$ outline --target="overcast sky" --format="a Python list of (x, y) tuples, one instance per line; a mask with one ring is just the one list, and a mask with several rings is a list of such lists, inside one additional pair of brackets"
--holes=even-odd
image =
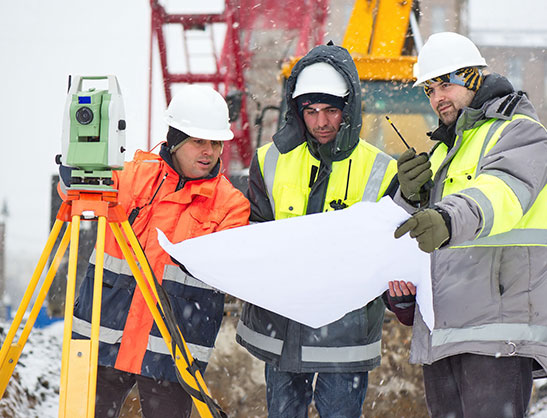
[[(0, 72), (2, 83), (0, 111), (2, 162), (0, 166), (0, 204), (6, 199), (10, 213), (7, 223), (7, 264), (26, 262), (34, 265), (49, 233), (50, 177), (58, 170), (53, 158), (61, 149), (61, 131), (68, 74), (99, 75), (114, 74), (118, 77), (124, 100), (127, 124), (127, 154), (130, 158), (136, 149), (145, 147), (147, 137), (149, 17), (149, 0), (19, 0), (0, 2)], [(496, 0), (477, 0), (472, 2), (473, 25), (482, 19), (486, 21), (530, 23), (533, 27), (545, 28), (545, 2), (541, 0), (520, 0), (516, 10), (509, 6), (515, 2)], [(152, 143), (161, 141), (166, 127), (159, 118), (154, 124)], [(209, 2), (213, 10), (224, 3), (219, 0), (201, 0), (199, 6)], [(161, 100), (155, 102), (158, 115), (164, 104)], [(522, 12), (530, 4), (532, 12)]]
[(144, 147), (146, 139), (147, 91), (148, 82), (149, 6), (147, 1), (123, 0), (61, 1), (23, 0), (0, 2), (0, 54), (2, 61), (0, 69), (2, 84), (0, 107), (1, 142), (3, 157), (0, 166), (0, 199), (7, 200), (10, 213), (7, 224), (7, 241), (8, 253), (35, 253), (42, 249), (49, 232), (50, 176), (58, 170), (53, 159), (61, 148), (61, 129), (69, 74), (99, 75), (116, 74), (122, 90), (128, 124), (127, 133), (127, 147), (132, 155), (136, 148)]
[(546, 19), (547, 17), (547, 2), (544, 0), (520, 0), (516, 1), (508, 0), (469, 0), (469, 25), (485, 29), (526, 30), (545, 31), (547, 27)]

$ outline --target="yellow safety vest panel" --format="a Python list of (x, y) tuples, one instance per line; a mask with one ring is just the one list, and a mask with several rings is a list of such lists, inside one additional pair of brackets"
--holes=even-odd
[[(442, 181), (442, 197), (453, 194), (460, 194), (475, 201), (481, 212), (483, 221), (482, 229), (475, 240), (464, 243), (456, 247), (527, 245), (547, 245), (547, 217), (544, 212), (547, 205), (547, 187), (542, 190), (536, 199), (532, 201), (528, 191), (521, 183), (504, 172), (481, 170), (481, 162), (498, 141), (504, 129), (511, 123), (519, 119), (527, 119), (535, 123), (541, 124), (528, 116), (516, 114), (509, 120), (491, 119), (480, 126), (464, 132), (459, 147), (452, 157), (448, 151), (447, 146), (443, 143), (436, 147), (430, 158), (436, 182)], [(448, 165), (446, 175), (439, 180), (435, 174)]]

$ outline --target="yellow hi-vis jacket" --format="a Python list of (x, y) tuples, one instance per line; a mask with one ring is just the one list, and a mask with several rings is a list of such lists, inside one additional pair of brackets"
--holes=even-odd
[[(415, 319), (410, 359), (411, 363), (429, 364), (444, 357), (465, 353), (495, 356), (518, 356), (534, 358), (544, 370), (535, 371), (536, 376), (546, 375), (547, 366), (547, 132), (538, 120), (532, 105), (525, 96), (513, 93), (490, 99), (479, 109), (464, 108), (456, 123), (456, 138), (452, 149), (441, 143), (433, 150), (431, 157), (435, 184), (429, 203), (444, 209), (451, 217), (451, 237), (448, 244), (430, 255), (435, 325), (431, 334), (418, 314)], [(486, 85), (493, 89), (502, 77), (491, 75), (486, 78)]]
[(444, 169), (442, 175), (437, 176), (443, 183), (442, 187), (436, 188), (438, 200), (453, 194), (460, 194), (474, 201), (480, 210), (483, 222), (474, 239), (452, 247), (468, 247), (497, 245), (501, 246), (516, 245), (547, 245), (547, 217), (545, 213), (547, 206), (547, 187), (543, 187), (542, 191), (534, 199), (523, 179), (516, 178), (500, 170), (492, 170), (480, 171), (482, 162), (498, 141), (502, 132), (513, 122), (525, 120), (541, 126), (539, 122), (528, 116), (516, 114), (509, 120), (492, 119), (477, 127), (464, 132), (461, 144), (457, 152), (448, 164), (443, 164), (447, 156), (447, 146), (442, 143), (436, 148), (431, 157), (432, 169), (434, 173), (439, 173), (441, 166)]
[[(368, 371), (379, 365), (381, 353), (381, 336), (384, 308), (383, 302), (378, 298), (364, 307), (349, 313), (341, 319), (323, 327), (315, 329), (298, 323), (254, 305), (245, 304), (237, 332), (237, 341), (256, 357), (285, 371), (298, 372), (359, 372)], [(255, 213), (261, 212), (263, 220), (283, 219), (307, 214), (310, 195), (320, 163), (311, 153), (305, 141), (288, 152), (280, 153), (274, 142), (263, 146), (256, 153), (250, 173), (250, 184), (262, 184), (263, 190), (253, 190), (251, 205)], [(396, 164), (393, 159), (363, 140), (359, 140), (351, 154), (343, 160), (333, 161), (324, 198), (323, 211), (329, 211), (346, 207), (361, 201), (378, 201), (386, 192), (396, 173)], [(318, 237), (318, 245), (338, 245), (327, 237)], [(260, 201), (272, 206), (259, 209)], [(313, 263), (315, 260), (302, 260), (303, 263)], [(336, 277), (332, 277), (332, 284), (336, 287)], [(269, 219), (264, 219), (263, 213), (269, 213)]]
[[(257, 150), (258, 160), (270, 200), (275, 219), (282, 219), (306, 214), (309, 194), (315, 171), (319, 168), (320, 163), (309, 151), (305, 142), (287, 154), (280, 154), (275, 144), (271, 143)], [(390, 157), (361, 139), (358, 145), (348, 159), (333, 162), (326, 193), (323, 211), (331, 211), (337, 209), (337, 205), (344, 204), (350, 206), (361, 201), (378, 201), (386, 191), (396, 172), (395, 161)]]

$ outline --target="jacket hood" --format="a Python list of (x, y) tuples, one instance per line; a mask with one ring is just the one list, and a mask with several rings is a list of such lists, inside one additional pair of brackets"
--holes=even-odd
[(498, 74), (491, 74), (486, 76), (484, 82), (469, 107), (465, 108), (456, 123), (456, 134), (475, 125), (485, 119), (494, 119), (508, 120), (512, 118), (516, 113), (526, 115), (538, 120), (536, 111), (524, 92), (520, 91), (516, 92), (510, 82), (504, 77)]
[(484, 94), (484, 98), (482, 98), (483, 94), (480, 88), (476, 98), (470, 107), (476, 107), (483, 113), (486, 118), (497, 118), (506, 120), (512, 118), (515, 113), (523, 114), (539, 120), (536, 111), (524, 92), (520, 91), (515, 91), (511, 83), (504, 77), (498, 74), (491, 74), (485, 77), (485, 93), (490, 89), (490, 94)]
[(478, 109), (482, 107), (487, 102), (493, 99), (505, 96), (514, 92), (514, 89), (508, 79), (499, 74), (493, 73), (485, 76), (481, 86), (475, 95), (471, 104), (470, 105), (471, 108)]
[(362, 123), (361, 114), (361, 86), (357, 70), (350, 54), (345, 48), (334, 45), (321, 45), (314, 48), (295, 65), (290, 76), (287, 81), (285, 98), (287, 105), (287, 110), (284, 123), (280, 130), (273, 137), (274, 142), (281, 153), (286, 153), (306, 141), (307, 131), (304, 122), (299, 114), (296, 102), (292, 97), (295, 87), (297, 77), (304, 68), (312, 64), (323, 62), (330, 64), (343, 76), (347, 83), (349, 92), (346, 105), (343, 111), (343, 119), (337, 136), (331, 143), (327, 144), (330, 148), (329, 153), (332, 160), (339, 160), (345, 158), (354, 149), (358, 142)]

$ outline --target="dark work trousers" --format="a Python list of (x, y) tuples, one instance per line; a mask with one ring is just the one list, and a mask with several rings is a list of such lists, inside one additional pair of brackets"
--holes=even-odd
[(459, 354), (437, 361), (429, 365), (423, 365), (424, 382), (428, 409), (430, 416), (434, 418), (519, 418), (524, 417), (530, 399), (532, 387), (532, 372), (534, 360), (530, 358), (520, 357), (498, 357), (470, 354)]
[(138, 389), (143, 418), (190, 418), (192, 406), (192, 399), (182, 388), (178, 382), (161, 381), (135, 374), (125, 372), (109, 367), (98, 366), (97, 377), (97, 390), (95, 412), (95, 418), (117, 418), (126, 397), (136, 382)]

